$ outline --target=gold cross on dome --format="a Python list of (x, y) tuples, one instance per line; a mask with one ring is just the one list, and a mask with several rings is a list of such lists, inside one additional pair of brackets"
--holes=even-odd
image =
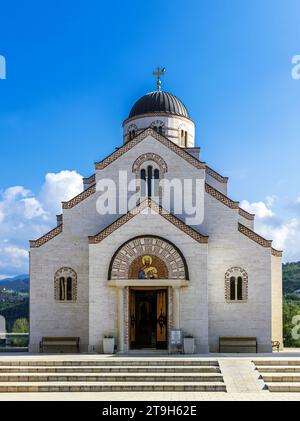
[(157, 71), (153, 71), (152, 74), (155, 76), (157, 76), (157, 90), (160, 91), (161, 89), (161, 81), (160, 77), (164, 75), (166, 70), (164, 67), (162, 68), (159, 66), (158, 65)]

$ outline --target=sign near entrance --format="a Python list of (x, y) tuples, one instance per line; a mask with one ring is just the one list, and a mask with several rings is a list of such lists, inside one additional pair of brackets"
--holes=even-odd
[(183, 334), (181, 329), (172, 329), (170, 330), (169, 339), (169, 353), (175, 353), (182, 352), (183, 342)]

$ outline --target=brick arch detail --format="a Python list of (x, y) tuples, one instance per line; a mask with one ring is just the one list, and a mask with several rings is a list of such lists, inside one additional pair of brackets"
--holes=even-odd
[(161, 259), (166, 264), (168, 271), (168, 279), (188, 279), (188, 269), (184, 257), (178, 248), (167, 240), (154, 236), (143, 236), (141, 237), (137, 237), (125, 243), (117, 250), (112, 259), (111, 262), (108, 275), (108, 279), (128, 279), (129, 275), (129, 269), (132, 263), (136, 258), (145, 254), (154, 255)]

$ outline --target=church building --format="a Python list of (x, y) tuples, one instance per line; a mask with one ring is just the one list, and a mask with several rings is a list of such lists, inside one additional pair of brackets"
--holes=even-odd
[(95, 165), (95, 173), (83, 180), (83, 190), (79, 195), (62, 204), (63, 213), (57, 217), (57, 226), (40, 238), (30, 242), (30, 352), (39, 352), (41, 337), (80, 337), (80, 352), (103, 352), (102, 341), (105, 336), (115, 336), (117, 352), (124, 353), (139, 349), (167, 349), (171, 328), (182, 329), (183, 335), (195, 337), (196, 353), (218, 352), (219, 337), (256, 337), (259, 352), (272, 352), (272, 341), (282, 342), (282, 291), (281, 252), (273, 248), (271, 240), (263, 238), (254, 231), (255, 216), (242, 209), (237, 201), (227, 196), (228, 178), (220, 174), (204, 162), (199, 147), (195, 147), (195, 125), (185, 105), (175, 95), (162, 91), (158, 77), (157, 91), (142, 96), (133, 106), (123, 124), (123, 145)]

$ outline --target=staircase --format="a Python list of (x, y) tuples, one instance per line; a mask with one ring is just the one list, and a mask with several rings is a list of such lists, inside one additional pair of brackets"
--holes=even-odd
[(282, 359), (280, 360), (263, 360), (253, 361), (255, 365), (267, 387), (270, 392), (300, 392), (300, 360), (288, 360)]
[(169, 391), (227, 392), (218, 362), (214, 360), (180, 359), (169, 359), (165, 358), (155, 359), (127, 359), (111, 358), (90, 360), (85, 358), (70, 360), (59, 358), (54, 360), (45, 357), (34, 359), (12, 360), (4, 359), (0, 360), (0, 393), (11, 392), (115, 392), (142, 391)]

